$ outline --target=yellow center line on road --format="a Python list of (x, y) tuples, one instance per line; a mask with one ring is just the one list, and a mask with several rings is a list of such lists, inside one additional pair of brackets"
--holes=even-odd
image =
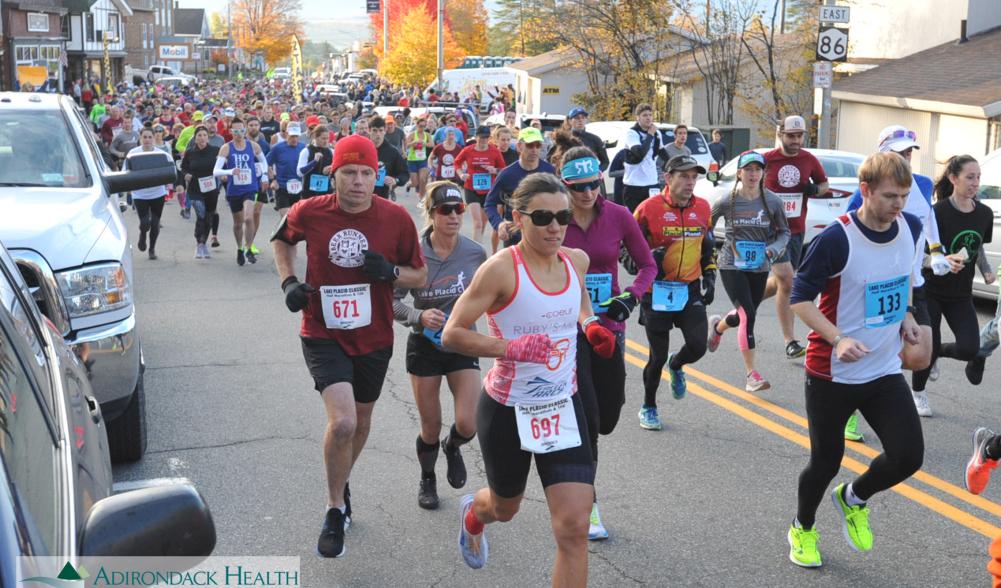
[[(808, 450), (811, 442), (808, 437), (772, 420), (733, 401), (708, 390), (695, 383), (689, 383), (688, 388), (689, 393), (708, 401), (750, 422)], [(954, 506), (904, 483), (894, 486), (891, 490), (900, 494), (957, 523), (992, 539), (1001, 535), (1001, 529)], [(846, 455), (841, 462), (844, 467), (860, 474), (866, 470), (868, 466)], [(645, 365), (645, 360), (625, 352), (624, 359), (635, 366), (641, 368)], [(662, 379), (669, 381), (667, 375), (662, 373)]]
[[(695, 369), (688, 365), (683, 369), (687, 375), (698, 379), (722, 391), (726, 392), (803, 428), (808, 429), (807, 419), (794, 412), (776, 405), (770, 402), (736, 387), (724, 381)], [(969, 492), (962, 488), (920, 469), (913, 478), (936, 489), (993, 515), (1001, 517), (1001, 505)], [(876, 458), (881, 452), (864, 444), (846, 441), (846, 449), (870, 458)], [(648, 354), (648, 348), (634, 341), (626, 339), (627, 347), (643, 354)]]

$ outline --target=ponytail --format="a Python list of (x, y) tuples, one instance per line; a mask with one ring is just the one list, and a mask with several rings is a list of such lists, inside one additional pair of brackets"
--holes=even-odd
[(934, 193), (936, 202), (947, 199), (952, 195), (954, 188), (951, 180), (951, 176), (958, 176), (966, 164), (978, 161), (970, 155), (957, 155), (949, 158), (945, 164), (946, 166), (941, 175), (936, 181), (934, 185)]

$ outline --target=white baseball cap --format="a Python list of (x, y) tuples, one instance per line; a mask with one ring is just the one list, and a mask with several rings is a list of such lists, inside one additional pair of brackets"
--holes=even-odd
[(807, 132), (807, 127), (804, 118), (798, 115), (791, 115), (786, 117), (783, 123), (782, 132)]
[(286, 129), (286, 135), (291, 136), (301, 136), (301, 131), (300, 127), (298, 123), (289, 123)]
[(911, 148), (920, 149), (920, 147), (916, 140), (916, 133), (907, 129), (900, 125), (892, 125), (884, 128), (879, 134), (878, 149), (881, 152), (901, 152)]

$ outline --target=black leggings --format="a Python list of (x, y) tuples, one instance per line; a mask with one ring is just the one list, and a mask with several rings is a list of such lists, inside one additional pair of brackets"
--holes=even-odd
[(883, 447), (883, 452), (872, 461), (866, 471), (852, 482), (852, 491), (859, 499), (866, 501), (877, 493), (886, 490), (908, 478), (922, 466), (924, 449), (922, 429), (909, 388), (902, 374), (892, 374), (861, 384), (843, 384), (806, 376), (806, 407), (811, 445), (810, 461), (799, 477), (797, 519), (804, 528), (813, 528), (817, 509), (830, 483), (839, 471), (845, 448), (844, 428), (850, 415), (858, 409), (875, 431)]
[[(944, 301), (937, 298), (930, 292), (926, 292), (927, 306), (933, 338), (932, 345), (932, 365), (940, 356), (965, 361), (974, 359), (980, 348), (979, 324), (972, 297), (956, 301)], [(922, 392), (927, 384), (931, 363), (929, 367), (924, 370), (914, 372), (912, 377), (913, 389)], [(941, 343), (941, 322), (943, 315), (956, 338), (954, 343)]]
[(725, 269), (720, 271), (720, 276), (725, 290), (734, 306), (734, 310), (727, 314), (725, 318), (726, 324), (731, 328), (738, 327), (738, 345), (741, 350), (755, 349), (754, 328), (757, 309), (763, 299), (769, 272), (749, 272)]
[(641, 322), (644, 326), (649, 345), (648, 361), (643, 370), (644, 390), (644, 406), (656, 408), (656, 393), (660, 384), (663, 367), (668, 361), (670, 343), (669, 338), (671, 328), (676, 326), (681, 329), (685, 344), (674, 354), (671, 369), (678, 370), (684, 365), (696, 362), (706, 353), (708, 326), (705, 308), (700, 299), (693, 299), (691, 291), (689, 302), (683, 310), (678, 312), (663, 312), (653, 311), (645, 300), (642, 307)]
[(211, 234), (214, 236), (218, 235), (218, 232), (220, 220), (220, 216), (217, 211), (212, 215), (211, 228)]
[(149, 249), (154, 251), (160, 228), (160, 221), (166, 198), (162, 196), (154, 199), (134, 199), (134, 203), (140, 222), (140, 231), (143, 233), (149, 232)]
[[(209, 234), (210, 224), (213, 218), (219, 218), (215, 215), (218, 202), (219, 193), (217, 191), (209, 194), (188, 197), (190, 204), (194, 207), (196, 214), (196, 219), (194, 232), (194, 236), (198, 244), (205, 244)], [(217, 231), (218, 222), (216, 221), (215, 225)]]
[(593, 457), (597, 462), (598, 450), (598, 436), (611, 434), (618, 422), (625, 399), (624, 333), (616, 333), (617, 341), (615, 350), (611, 358), (606, 359), (597, 355), (582, 333), (578, 333), (577, 348), (577, 373), (578, 391), (587, 423)]

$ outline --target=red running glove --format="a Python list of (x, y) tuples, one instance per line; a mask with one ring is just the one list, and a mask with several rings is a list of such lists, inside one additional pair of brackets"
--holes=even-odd
[(613, 332), (603, 326), (597, 321), (593, 321), (585, 328), (585, 335), (595, 352), (601, 357), (606, 359), (611, 358), (614, 352), (616, 344), (616, 338)]
[(553, 343), (547, 334), (530, 334), (524, 335), (508, 342), (503, 358), (514, 361), (542, 364), (547, 364), (553, 347)]

